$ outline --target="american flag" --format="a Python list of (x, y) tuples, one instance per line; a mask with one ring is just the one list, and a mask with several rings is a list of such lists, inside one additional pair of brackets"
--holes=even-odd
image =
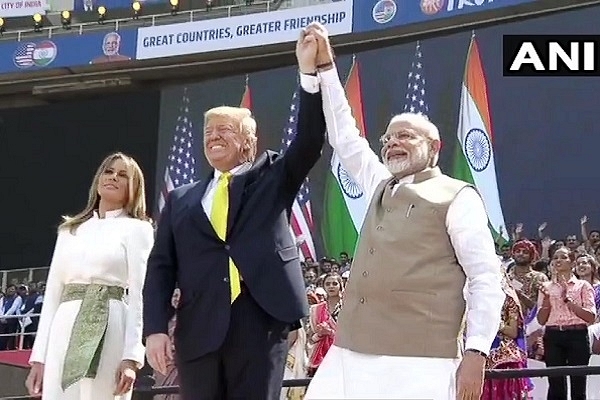
[[(315, 261), (316, 255), (313, 238), (312, 239), (313, 221), (310, 200), (310, 194), (308, 182), (308, 178), (306, 178), (299, 191), (293, 204), (291, 218), (291, 229), (295, 238), (304, 240), (300, 247), (303, 258), (312, 257)], [(297, 133), (297, 122), (299, 107), (299, 90), (297, 89), (293, 95), (290, 107), (290, 114), (286, 124), (281, 142), (280, 154), (283, 154), (288, 149)]]
[(420, 42), (417, 42), (415, 53), (408, 76), (408, 80), (406, 97), (406, 101), (404, 107), (404, 111), (428, 116), (429, 111), (429, 107), (425, 99), (425, 80), (422, 61), (422, 54)]
[(17, 67), (22, 68), (26, 68), (30, 67), (34, 65), (33, 56), (36, 46), (34, 43), (25, 43), (17, 48), (14, 54), (14, 62)]
[(169, 152), (165, 169), (163, 187), (159, 196), (159, 213), (164, 206), (168, 193), (174, 189), (185, 184), (194, 183), (196, 172), (195, 147), (194, 128), (189, 113), (190, 100), (187, 94), (187, 89), (184, 89), (182, 100), (175, 126), (175, 130)]

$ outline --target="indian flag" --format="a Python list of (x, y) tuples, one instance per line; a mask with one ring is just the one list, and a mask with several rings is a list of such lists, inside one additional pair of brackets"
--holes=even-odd
[(493, 133), (487, 93), (487, 85), (478, 47), (474, 36), (470, 44), (462, 89), (457, 137), (458, 141), (454, 161), (453, 177), (473, 184), (479, 191), (483, 199), (488, 215), (490, 227), (495, 238), (498, 238), (501, 226), (503, 240), (508, 240), (505, 227), (505, 223), (500, 201), (496, 175), (493, 145)]
[[(335, 151), (332, 156), (330, 165), (331, 169), (326, 178), (324, 202), (324, 215), (321, 226), (325, 250), (329, 256), (337, 257), (341, 251), (353, 255), (357, 242), (359, 233), (366, 214), (368, 203), (363, 191), (342, 166)], [(354, 59), (345, 87), (348, 100), (361, 135), (365, 137), (366, 132), (364, 121), (361, 88), (359, 70), (359, 63)]]
[(249, 85), (249, 76), (247, 75), (246, 74), (245, 89), (240, 103), (240, 107), (245, 108), (246, 108), (252, 111), (252, 97)]

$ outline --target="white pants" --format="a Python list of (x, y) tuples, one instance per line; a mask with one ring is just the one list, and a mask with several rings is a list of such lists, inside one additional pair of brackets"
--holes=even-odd
[(401, 357), (373, 355), (358, 353), (332, 345), (308, 388), (304, 400), (349, 399), (440, 400), (455, 400), (456, 394), (455, 373), (461, 360), (455, 359), (427, 358), (423, 357)]

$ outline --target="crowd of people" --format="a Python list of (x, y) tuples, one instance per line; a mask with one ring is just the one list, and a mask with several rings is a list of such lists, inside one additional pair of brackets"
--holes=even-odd
[[(40, 320), (30, 359), (31, 368), (26, 384), (31, 395), (54, 400), (130, 400), (136, 375), (146, 360), (156, 373), (158, 385), (179, 384), (181, 400), (240, 398), (249, 400), (366, 398), (425, 398), (437, 400), (530, 399), (533, 383), (527, 378), (484, 381), (485, 368), (523, 369), (531, 355), (549, 365), (585, 365), (590, 359), (589, 332), (598, 315), (596, 302), (599, 231), (587, 231), (587, 218), (581, 219), (583, 242), (570, 235), (563, 241), (551, 241), (540, 226), (540, 240), (524, 239), (522, 224), (516, 227), (510, 242), (494, 244), (483, 200), (472, 185), (443, 174), (437, 166), (441, 144), (438, 128), (422, 114), (404, 113), (392, 118), (382, 138), (381, 159), (359, 133), (334, 63), (334, 57), (326, 29), (316, 22), (302, 31), (296, 47), (301, 87), (296, 136), (283, 156), (269, 151), (257, 157), (256, 122), (247, 108), (218, 106), (206, 112), (203, 137), (205, 158), (214, 169), (206, 179), (171, 190), (156, 227), (147, 218), (143, 171), (132, 157), (116, 152), (99, 165), (90, 187), (88, 203), (80, 213), (66, 218), (59, 229), (44, 294)], [(289, 214), (295, 197), (327, 141), (370, 202), (352, 260), (347, 252), (333, 258), (299, 261), (297, 244), (290, 235)], [(566, 399), (566, 377), (549, 378), (548, 400)], [(586, 377), (571, 378), (571, 400), (586, 399)], [(282, 388), (282, 378), (313, 377), (308, 388)], [(3, 307), (12, 310), (18, 297), (10, 296)]]

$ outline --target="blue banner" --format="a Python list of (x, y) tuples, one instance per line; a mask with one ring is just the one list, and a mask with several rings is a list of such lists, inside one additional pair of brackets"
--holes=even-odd
[(0, 45), (0, 73), (20, 72), (65, 67), (72, 67), (121, 61), (134, 60), (137, 38), (137, 28), (115, 32), (90, 33), (81, 35), (73, 34), (48, 38), (5, 43)]
[(529, 3), (542, 0), (362, 0), (354, 2), (353, 23), (353, 32), (357, 33), (390, 28), (417, 23), (475, 13)]

